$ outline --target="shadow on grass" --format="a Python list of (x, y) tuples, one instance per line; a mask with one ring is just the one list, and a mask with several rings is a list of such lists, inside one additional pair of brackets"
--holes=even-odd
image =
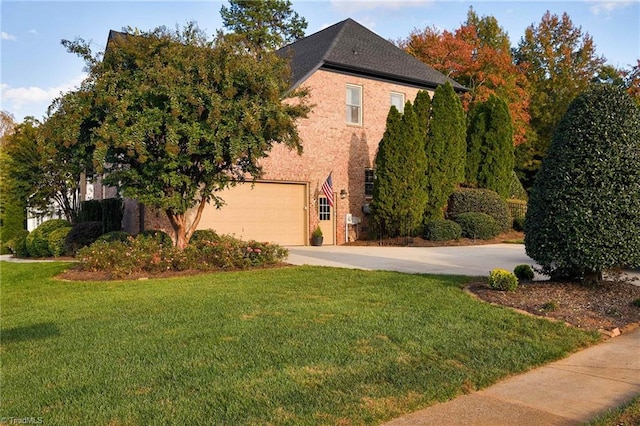
[(51, 337), (59, 336), (60, 332), (57, 326), (53, 323), (48, 322), (46, 323), (42, 323), (25, 326), (6, 329), (2, 329), (0, 332), (0, 340), (3, 344), (43, 339)]

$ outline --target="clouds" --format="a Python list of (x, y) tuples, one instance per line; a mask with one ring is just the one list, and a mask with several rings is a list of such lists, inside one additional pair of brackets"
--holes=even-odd
[(17, 40), (15, 36), (6, 32), (2, 31), (1, 33), (0, 31), (0, 39), (3, 40), (9, 41), (13, 41)]
[(54, 98), (58, 97), (61, 93), (65, 93), (78, 87), (82, 81), (86, 78), (86, 74), (81, 74), (57, 86), (44, 88), (35, 86), (25, 87), (11, 87), (7, 84), (1, 83), (0, 87), (2, 94), (2, 104), (4, 110), (8, 110), (15, 114), (16, 118), (20, 116), (30, 115), (37, 116), (43, 113)]
[(591, 4), (590, 9), (591, 13), (597, 16), (603, 14), (607, 15), (614, 11), (614, 10), (626, 8), (635, 2), (632, 0), (607, 0), (603, 1), (597, 0), (587, 0), (588, 3)]

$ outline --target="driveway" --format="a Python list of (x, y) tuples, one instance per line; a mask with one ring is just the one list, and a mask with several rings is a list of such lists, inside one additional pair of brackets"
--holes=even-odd
[(519, 264), (535, 265), (534, 261), (526, 255), (523, 244), (496, 244), (491, 245), (440, 247), (334, 246), (324, 246), (320, 247), (304, 246), (288, 247), (289, 251), (288, 263), (298, 265), (317, 265), (372, 270), (388, 270), (411, 273), (446, 274), (477, 276), (487, 276), (492, 269), (500, 268), (512, 271)]

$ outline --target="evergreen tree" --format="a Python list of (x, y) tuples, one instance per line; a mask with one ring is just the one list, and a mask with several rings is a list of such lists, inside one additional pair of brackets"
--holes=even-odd
[(625, 266), (635, 267), (640, 266), (640, 154), (640, 111), (623, 89), (608, 85), (595, 85), (572, 102), (558, 127), (533, 187), (525, 220), (525, 245), (527, 254), (537, 262), (545, 273), (553, 277), (584, 278), (588, 281), (600, 281), (604, 269)]
[(411, 235), (419, 231), (426, 203), (425, 180), (426, 157), (423, 147), (423, 142), (418, 136), (418, 122), (411, 103), (406, 102), (403, 116), (392, 106), (387, 118), (387, 127), (379, 146), (376, 158), (376, 180), (374, 186), (373, 200), (371, 205), (374, 225), (382, 235), (389, 237)]
[(478, 173), (482, 159), (482, 148), (486, 131), (486, 125), (487, 123), (485, 105), (484, 101), (471, 105), (468, 117), (467, 146), (466, 169), (465, 167), (466, 183), (472, 187), (478, 187)]
[[(510, 182), (514, 163), (513, 136), (513, 130), (508, 108), (505, 102), (499, 98), (492, 96), (477, 108), (481, 110), (477, 119), (483, 123), (477, 123), (475, 128), (470, 128), (470, 132), (479, 131), (476, 135), (470, 134), (468, 138), (469, 142), (468, 151), (471, 155), (471, 159), (467, 158), (467, 179), (473, 171), (474, 162), (478, 157), (476, 180), (478, 187), (493, 190), (504, 198), (508, 198)], [(479, 156), (471, 150), (475, 149), (480, 140), (480, 149)]]
[(449, 82), (436, 88), (432, 101), (432, 110), (426, 151), (428, 160), (427, 175), (427, 191), (429, 199), (425, 211), (425, 220), (443, 219), (447, 200), (457, 186), (464, 181), (466, 158), (466, 130), (465, 115), (461, 102)]
[(431, 99), (428, 92), (422, 90), (418, 92), (414, 101), (413, 107), (418, 125), (418, 129), (419, 137), (423, 142), (425, 146), (428, 135), (428, 128), (431, 110)]

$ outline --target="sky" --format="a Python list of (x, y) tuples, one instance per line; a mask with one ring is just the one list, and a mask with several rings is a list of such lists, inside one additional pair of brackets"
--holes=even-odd
[[(109, 29), (120, 30), (128, 26), (149, 30), (163, 25), (172, 28), (195, 20), (209, 35), (222, 28), (219, 8), (227, 2), (206, 0), (196, 1), (32, 1), (0, 0), (0, 84), (1, 94), (0, 109), (9, 112), (19, 122), (29, 115), (42, 120), (51, 101), (62, 93), (76, 88), (86, 75), (83, 61), (65, 50), (59, 41), (80, 38), (90, 42), (93, 50), (98, 53), (104, 50)], [(609, 65), (629, 69), (640, 57), (640, 0), (505, 1), (445, 0), (292, 0), (294, 10), (308, 21), (307, 36), (350, 17), (386, 39), (395, 40), (406, 38), (413, 30), (433, 26), (442, 30), (454, 31), (465, 21), (468, 9), (472, 6), (479, 16), (494, 16), (502, 28), (507, 32), (515, 48), (529, 25), (537, 26), (546, 11), (560, 16), (566, 11), (575, 26), (593, 37), (598, 55), (605, 57)]]

